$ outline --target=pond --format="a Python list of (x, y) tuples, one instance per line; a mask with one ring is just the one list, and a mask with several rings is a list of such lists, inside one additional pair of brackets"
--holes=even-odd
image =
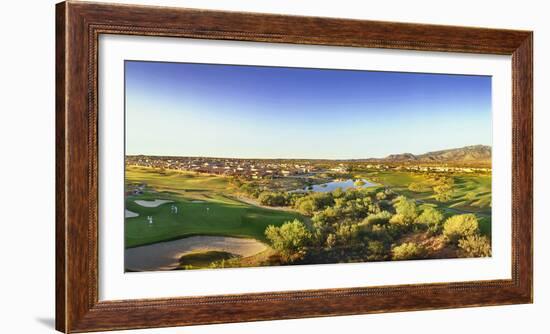
[(344, 180), (336, 180), (326, 183), (314, 185), (295, 190), (295, 192), (304, 192), (308, 191), (317, 192), (331, 192), (339, 188), (345, 190), (355, 188), (359, 188), (375, 186), (376, 184), (372, 183), (365, 179), (348, 179)]

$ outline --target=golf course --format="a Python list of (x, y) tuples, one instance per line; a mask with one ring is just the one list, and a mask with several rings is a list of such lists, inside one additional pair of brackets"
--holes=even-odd
[(492, 185), (493, 101), (491, 76), (479, 75), (293, 67), (166, 62), (127, 60), (125, 64), (125, 176), (124, 180), (125, 272), (363, 263), (368, 262), (492, 257), (493, 232), (502, 222), (492, 225)]
[[(127, 194), (125, 201), (127, 211), (138, 216), (125, 218), (125, 248), (128, 249), (181, 239), (196, 236), (221, 236), (252, 239), (263, 244), (266, 240), (264, 232), (268, 225), (281, 226), (284, 222), (303, 217), (299, 214), (287, 211), (258, 207), (230, 197), (229, 180), (222, 176), (215, 176), (178, 171), (162, 171), (144, 167), (127, 167), (126, 172), (126, 189), (140, 189), (139, 193)], [(206, 241), (201, 247), (193, 247), (193, 253), (202, 250), (215, 256), (208, 257), (206, 264), (227, 256), (219, 247), (214, 247)], [(160, 205), (148, 205), (145, 203), (156, 203)], [(126, 268), (133, 271), (138, 268)]]
[[(388, 170), (355, 167), (354, 171), (331, 176), (326, 173), (311, 174), (301, 177), (255, 179), (154, 167), (127, 165), (125, 183), (125, 271), (148, 271), (324, 263), (354, 262), (424, 258), (445, 258), (486, 256), (490, 253), (491, 223), (491, 174), (483, 171), (424, 172), (394, 169)], [(464, 248), (469, 247), (469, 254), (461, 249), (452, 231), (452, 224), (460, 224), (459, 231)], [(306, 189), (289, 190), (280, 186), (286, 178), (288, 185), (314, 183)], [(465, 246), (467, 241), (475, 246)]]

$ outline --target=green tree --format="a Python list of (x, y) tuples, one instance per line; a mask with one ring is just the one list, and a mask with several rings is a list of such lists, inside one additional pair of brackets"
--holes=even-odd
[(270, 242), (274, 249), (280, 252), (283, 258), (287, 261), (292, 262), (303, 257), (310, 242), (312, 236), (310, 232), (303, 223), (296, 219), (292, 221), (284, 223), (281, 227), (278, 227), (271, 225), (266, 228), (265, 233), (266, 237)]
[(479, 233), (479, 225), (476, 216), (473, 214), (463, 214), (457, 215), (451, 217), (446, 220), (443, 226), (443, 234), (452, 244), (457, 244), (460, 239), (475, 235)]

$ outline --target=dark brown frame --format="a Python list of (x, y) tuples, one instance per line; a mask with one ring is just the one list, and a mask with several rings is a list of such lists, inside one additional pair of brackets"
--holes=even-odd
[[(523, 31), (323, 18), (273, 15), (174, 8), (119, 5), (67, 1), (56, 6), (56, 292), (56, 330), (67, 332), (76, 332), (309, 317), (526, 303), (532, 303), (533, 262), (532, 253), (532, 174), (533, 33)], [(97, 213), (98, 209), (97, 158), (97, 82), (98, 38), (99, 34), (114, 34), (271, 42), (377, 48), (512, 55), (513, 160), (512, 165), (512, 278), (507, 280), (475, 281), (452, 283), (368, 287), (196, 297), (115, 301), (98, 301)]]

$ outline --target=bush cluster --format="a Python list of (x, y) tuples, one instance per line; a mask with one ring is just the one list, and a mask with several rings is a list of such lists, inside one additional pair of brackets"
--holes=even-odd
[(463, 214), (457, 215), (451, 217), (446, 220), (443, 226), (443, 235), (453, 244), (457, 245), (459, 240), (465, 238), (469, 236), (477, 235), (479, 232), (479, 227), (477, 219), (474, 214)]
[(462, 252), (464, 257), (491, 257), (491, 245), (489, 240), (487, 237), (478, 235), (470, 235), (458, 241), (458, 245)]
[(407, 242), (392, 248), (392, 259), (396, 260), (400, 260), (417, 259), (424, 257), (426, 254), (426, 249), (422, 246), (418, 244), (411, 242)]
[[(428, 250), (421, 245), (412, 242), (400, 243), (402, 237), (411, 233), (422, 232), (434, 237), (443, 236), (450, 246), (460, 251), (458, 255), (467, 257), (490, 256), (491, 247), (489, 240), (479, 235), (479, 225), (475, 214), (462, 214), (451, 216), (444, 220), (444, 214), (433, 207), (427, 206), (419, 208), (415, 200), (397, 195), (390, 190), (378, 190), (371, 188), (363, 188), (344, 191), (340, 189), (330, 192), (290, 194), (280, 193), (262, 193), (258, 196), (262, 204), (292, 207), (303, 214), (310, 217), (308, 225), (298, 220), (284, 223), (281, 227), (269, 226), (265, 232), (266, 238), (278, 252), (282, 263), (306, 262), (315, 257), (315, 264), (324, 259), (330, 259), (334, 262), (363, 261), (399, 260), (429, 257)], [(446, 179), (441, 183), (450, 184)]]

